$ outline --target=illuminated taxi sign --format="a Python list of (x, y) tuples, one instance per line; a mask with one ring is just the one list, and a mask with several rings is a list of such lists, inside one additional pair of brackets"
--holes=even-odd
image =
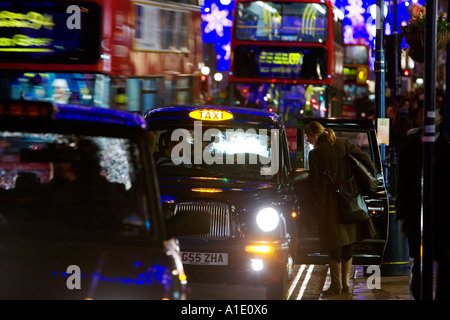
[(199, 109), (190, 112), (189, 115), (191, 118), (204, 121), (223, 121), (232, 119), (233, 117), (232, 113), (229, 112), (224, 110), (210, 109)]

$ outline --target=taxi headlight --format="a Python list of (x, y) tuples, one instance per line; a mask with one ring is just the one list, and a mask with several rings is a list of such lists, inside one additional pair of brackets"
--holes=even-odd
[(267, 232), (273, 231), (277, 226), (278, 226), (280, 218), (278, 213), (275, 209), (268, 207), (270, 208), (265, 208), (259, 211), (257, 215), (256, 216), (256, 222), (258, 226), (262, 231)]

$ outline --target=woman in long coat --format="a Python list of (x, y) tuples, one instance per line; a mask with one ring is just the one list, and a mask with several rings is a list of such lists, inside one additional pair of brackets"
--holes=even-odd
[(353, 244), (369, 236), (369, 231), (366, 224), (358, 223), (340, 223), (338, 217), (337, 195), (324, 172), (328, 169), (336, 184), (346, 191), (353, 191), (359, 188), (352, 172), (351, 164), (348, 158), (348, 154), (352, 155), (366, 166), (372, 174), (376, 177), (376, 169), (369, 156), (346, 138), (337, 138), (332, 129), (326, 128), (316, 121), (312, 121), (305, 128), (306, 140), (315, 147), (309, 154), (309, 165), (311, 189), (316, 198), (319, 209), (319, 226), (320, 252), (329, 255), (329, 261), (331, 280), (330, 288), (324, 293), (331, 294), (350, 293), (349, 283), (350, 269), (352, 264)]

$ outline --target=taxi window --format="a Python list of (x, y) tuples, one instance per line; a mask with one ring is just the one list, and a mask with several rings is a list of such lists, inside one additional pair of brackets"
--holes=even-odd
[[(337, 137), (345, 138), (351, 141), (354, 145), (358, 147), (363, 151), (367, 153), (373, 161), (372, 153), (370, 148), (368, 132), (354, 131), (346, 131), (333, 129)], [(306, 137), (304, 137), (304, 157), (305, 169), (309, 169), (309, 165), (308, 161), (309, 157), (309, 153), (314, 147), (306, 141)]]
[(279, 133), (266, 128), (250, 128), (238, 129), (231, 127), (205, 128), (199, 132), (192, 128), (186, 127), (169, 130), (158, 130), (154, 131), (156, 142), (154, 158), (158, 174), (166, 176), (175, 175), (224, 177), (237, 178), (247, 178), (267, 181), (275, 178), (278, 172), (280, 141)]
[(82, 232), (93, 229), (101, 233), (111, 234), (138, 235), (149, 228), (145, 223), (145, 196), (141, 178), (143, 174), (137, 145), (129, 139), (108, 137), (68, 135), (48, 133), (44, 134), (34, 133), (0, 131), (0, 230), (26, 227), (38, 231), (46, 230), (50, 225), (70, 232)]

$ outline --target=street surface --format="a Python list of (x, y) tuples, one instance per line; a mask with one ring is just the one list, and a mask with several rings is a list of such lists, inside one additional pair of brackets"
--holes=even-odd
[[(287, 300), (411, 300), (408, 286), (410, 275), (381, 276), (380, 281), (380, 288), (369, 288), (368, 284), (371, 280), (364, 272), (363, 266), (357, 266), (353, 265), (350, 278), (350, 286), (352, 289), (352, 294), (343, 294), (335, 296), (321, 296), (323, 290), (328, 288), (330, 281), (329, 267), (325, 265), (295, 265), (294, 276), (288, 285)], [(265, 287), (261, 286), (244, 286), (219, 284), (207, 284), (191, 283), (190, 286), (192, 290), (188, 296), (188, 300), (265, 300)]]

